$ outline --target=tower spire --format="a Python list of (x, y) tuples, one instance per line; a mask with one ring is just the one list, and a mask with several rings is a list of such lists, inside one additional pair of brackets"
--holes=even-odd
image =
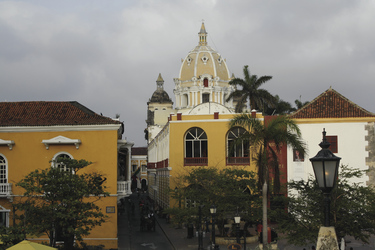
[(157, 90), (161, 91), (165, 90), (163, 88), (164, 81), (161, 75), (161, 74), (160, 72), (156, 82), (157, 84)]
[(207, 44), (207, 34), (204, 23), (204, 20), (202, 20), (202, 23), (200, 31), (198, 34), (199, 36), (199, 45), (202, 46), (206, 46)]

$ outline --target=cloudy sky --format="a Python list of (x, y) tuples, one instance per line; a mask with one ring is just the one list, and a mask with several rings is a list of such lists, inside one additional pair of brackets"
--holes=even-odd
[(94, 111), (110, 117), (120, 114), (120, 119), (125, 122), (125, 137), (137, 146), (145, 146), (144, 133), (147, 102), (156, 88), (156, 80), (160, 72), (165, 80), (165, 88), (174, 101), (173, 78), (178, 77), (181, 61), (198, 43), (198, 34), (203, 18), (208, 34), (208, 44), (226, 58), (229, 69), (237, 77), (242, 77), (242, 67), (248, 64), (252, 74), (270, 75), (274, 78), (263, 86), (273, 94), (278, 94), (283, 100), (293, 103), (297, 99), (304, 101), (312, 100), (331, 86), (337, 91), (355, 103), (371, 112), (375, 112), (375, 1), (363, 0), (305, 0), (270, 0), (266, 1), (238, 0), (64, 0), (57, 1), (45, 0), (0, 1), (0, 101), (77, 101)]

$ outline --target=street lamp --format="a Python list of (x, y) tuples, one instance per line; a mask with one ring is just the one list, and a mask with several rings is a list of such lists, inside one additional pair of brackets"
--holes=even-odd
[(215, 236), (215, 220), (216, 210), (217, 210), (215, 205), (213, 204), (210, 208), (210, 212), (212, 216), (212, 244), (211, 248), (212, 250), (216, 249)]
[(330, 224), (330, 220), (329, 216), (330, 212), (330, 193), (335, 185), (337, 179), (338, 173), (339, 163), (341, 158), (336, 156), (328, 149), (330, 145), (326, 138), (326, 132), (323, 128), (323, 141), (319, 145), (322, 149), (318, 152), (316, 156), (310, 159), (312, 164), (315, 176), (319, 186), (325, 196), (325, 221), (324, 226), (329, 228)]
[(234, 218), (234, 219), (236, 226), (236, 233), (237, 243), (240, 244), (240, 238), (239, 234), (240, 226), (240, 222), (241, 218), (239, 214), (237, 212), (237, 214)]

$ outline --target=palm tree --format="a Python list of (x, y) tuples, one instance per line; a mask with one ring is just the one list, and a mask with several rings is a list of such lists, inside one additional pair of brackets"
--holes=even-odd
[[(251, 144), (258, 150), (257, 153), (256, 161), (258, 169), (258, 179), (259, 187), (262, 191), (263, 207), (263, 243), (267, 245), (267, 203), (268, 185), (270, 177), (269, 173), (272, 172), (275, 176), (273, 185), (274, 187), (274, 192), (279, 192), (280, 186), (278, 155), (280, 148), (283, 144), (287, 144), (303, 154), (305, 153), (306, 149), (305, 143), (301, 140), (301, 133), (299, 127), (293, 120), (286, 116), (276, 116), (268, 121), (266, 124), (259, 119), (253, 117), (249, 114), (244, 113), (235, 116), (230, 122), (229, 125), (231, 128), (239, 126), (246, 128), (247, 131), (239, 141), (244, 140), (249, 140)], [(271, 146), (271, 141), (274, 146)]]
[(304, 106), (310, 102), (308, 101), (302, 102), (302, 101), (297, 99), (296, 98), (295, 103), (297, 107), (297, 109), (299, 109), (303, 107)]
[(275, 100), (274, 96), (270, 94), (267, 90), (258, 88), (263, 84), (268, 81), (272, 79), (272, 76), (263, 76), (259, 78), (255, 75), (251, 75), (247, 65), (243, 67), (244, 79), (239, 78), (235, 78), (230, 81), (229, 84), (235, 86), (240, 86), (242, 89), (237, 89), (228, 96), (226, 100), (228, 102), (229, 100), (239, 98), (235, 108), (236, 113), (242, 113), (242, 109), (246, 104), (248, 98), (250, 101), (250, 108), (257, 110), (263, 110), (264, 106), (271, 107), (275, 106)]

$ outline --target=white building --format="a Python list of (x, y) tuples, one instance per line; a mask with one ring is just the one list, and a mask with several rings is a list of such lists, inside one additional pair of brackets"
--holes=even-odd
[[(297, 121), (302, 133), (302, 137), (306, 143), (308, 150), (307, 155), (298, 157), (292, 148), (288, 148), (287, 165), (288, 181), (302, 179), (306, 181), (309, 175), (314, 175), (311, 163), (308, 159), (315, 156), (321, 148), (318, 144), (322, 141), (322, 133), (324, 128), (327, 133), (327, 139), (331, 144), (330, 149), (336, 156), (341, 157), (340, 165), (344, 164), (352, 168), (358, 168), (362, 170), (372, 169), (375, 167), (374, 160), (375, 147), (374, 138), (374, 130), (375, 114), (372, 113), (360, 107), (331, 88), (330, 88), (308, 104), (291, 115), (291, 117)], [(353, 180), (356, 182), (361, 182), (365, 185), (374, 185), (375, 179), (371, 172), (359, 180)]]

